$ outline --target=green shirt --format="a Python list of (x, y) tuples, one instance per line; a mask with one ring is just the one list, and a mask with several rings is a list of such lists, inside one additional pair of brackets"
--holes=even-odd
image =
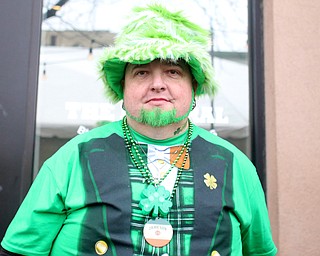
[[(188, 169), (183, 170), (175, 195), (172, 199), (173, 205), (168, 217), (174, 231), (173, 238), (168, 246), (158, 249), (147, 244), (142, 235), (142, 229), (148, 217), (142, 215), (138, 204), (140, 199), (139, 195), (146, 185), (141, 174), (133, 165), (124, 144), (121, 121), (94, 129), (71, 140), (45, 162), (11, 224), (1, 244), (8, 251), (25, 255), (95, 255), (107, 246), (105, 255), (160, 255), (166, 253), (170, 255), (214, 255), (215, 250), (221, 255), (275, 255), (277, 250), (272, 239), (268, 215), (263, 191), (254, 166), (243, 153), (224, 140), (198, 127), (194, 126)], [(174, 146), (181, 143), (184, 133), (177, 138), (163, 141), (157, 141), (135, 134), (146, 152), (149, 144), (165, 146)]]

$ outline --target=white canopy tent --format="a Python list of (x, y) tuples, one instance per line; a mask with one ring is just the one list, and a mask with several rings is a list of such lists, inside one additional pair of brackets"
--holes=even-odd
[[(99, 121), (113, 121), (121, 119), (124, 113), (121, 107), (122, 102), (115, 105), (108, 103), (104, 95), (103, 85), (98, 76), (96, 61), (102, 50), (98, 49), (93, 50), (94, 60), (88, 60), (88, 49), (71, 47), (70, 48), (56, 47), (41, 47), (40, 63), (37, 120), (37, 131), (39, 136), (44, 137), (70, 138), (76, 135), (80, 126), (90, 129), (98, 125)], [(248, 136), (248, 129), (249, 121), (248, 114), (249, 110), (248, 103), (248, 69), (247, 65), (242, 64), (223, 59), (215, 58), (214, 62), (217, 80), (220, 85), (218, 93), (214, 99), (214, 115), (212, 115), (212, 100), (206, 97), (203, 97), (197, 100), (197, 107), (191, 114), (191, 118), (193, 122), (207, 129), (212, 129), (212, 124), (219, 136), (237, 138), (243, 138)], [(42, 75), (45, 68), (45, 77)]]

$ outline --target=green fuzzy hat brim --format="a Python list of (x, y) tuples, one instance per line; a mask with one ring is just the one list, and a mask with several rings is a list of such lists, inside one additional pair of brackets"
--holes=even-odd
[(158, 5), (153, 5), (146, 8), (135, 8), (135, 19), (126, 26), (116, 40), (116, 46), (106, 48), (104, 53), (99, 62), (99, 69), (101, 77), (105, 85), (106, 95), (110, 101), (115, 103), (123, 99), (123, 90), (121, 81), (123, 80), (127, 63), (136, 64), (146, 64), (156, 59), (169, 59), (175, 61), (181, 59), (186, 61), (190, 67), (193, 76), (196, 80), (198, 84), (196, 96), (207, 95), (212, 96), (216, 93), (217, 86), (214, 80), (214, 71), (211, 62), (211, 58), (206, 48), (208, 40), (208, 35), (207, 31), (184, 18), (180, 12), (176, 13), (171, 13), (163, 7)]

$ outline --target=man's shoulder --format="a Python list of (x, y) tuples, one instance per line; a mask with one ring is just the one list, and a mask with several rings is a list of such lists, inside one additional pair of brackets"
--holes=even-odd
[(118, 137), (122, 137), (121, 121), (114, 121), (116, 122), (111, 122), (94, 128), (87, 131), (87, 132), (77, 135), (76, 136), (72, 138), (60, 148), (59, 149), (54, 155), (56, 157), (60, 156), (63, 157), (67, 157), (73, 154), (77, 155), (79, 150), (79, 146), (94, 141), (94, 140), (105, 139), (113, 135), (117, 135)]
[(121, 121), (114, 121), (116, 122), (111, 122), (103, 124), (97, 127), (91, 129), (84, 133), (78, 135), (73, 138), (68, 142), (77, 144), (84, 143), (91, 140), (95, 139), (106, 138), (112, 135), (113, 134), (117, 134), (122, 137)]
[(200, 137), (206, 141), (212, 144), (218, 145), (224, 147), (232, 149), (233, 149), (237, 148), (231, 143), (225, 139), (219, 136), (216, 132), (212, 130), (212, 131), (207, 130), (199, 126), (195, 125), (194, 128), (194, 133), (195, 137)]
[(213, 146), (224, 148), (224, 150), (228, 151), (237, 157), (246, 158), (245, 154), (238, 148), (233, 144), (226, 139), (223, 138), (214, 132), (209, 131), (205, 129), (195, 125), (194, 128), (194, 139), (201, 139), (205, 141)]

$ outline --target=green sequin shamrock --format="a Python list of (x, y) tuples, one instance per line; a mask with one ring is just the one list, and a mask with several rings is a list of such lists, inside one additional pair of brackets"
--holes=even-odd
[(140, 201), (139, 206), (142, 210), (143, 215), (149, 215), (152, 211), (152, 217), (155, 217), (154, 218), (159, 216), (159, 214), (163, 217), (164, 217), (169, 213), (171, 206), (172, 208), (172, 202), (168, 199), (170, 199), (170, 192), (167, 190), (162, 186), (155, 187), (154, 185), (150, 184), (149, 186), (142, 191), (141, 198), (142, 198)]

